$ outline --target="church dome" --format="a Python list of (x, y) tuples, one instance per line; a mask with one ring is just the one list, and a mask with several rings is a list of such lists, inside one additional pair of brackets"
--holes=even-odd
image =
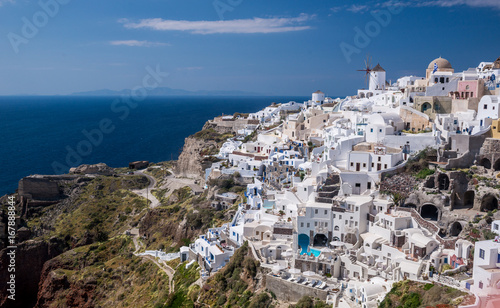
[(441, 57), (436, 59), (429, 64), (428, 69), (434, 69), (434, 64), (437, 63), (438, 67), (438, 69), (452, 69), (451, 63), (447, 60)]

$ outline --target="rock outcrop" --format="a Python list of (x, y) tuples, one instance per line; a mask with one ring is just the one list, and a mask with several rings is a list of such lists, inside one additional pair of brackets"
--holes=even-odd
[(210, 140), (206, 140), (200, 139), (193, 137), (186, 138), (182, 153), (180, 155), (176, 165), (175, 171), (177, 176), (197, 179), (204, 180), (204, 170), (209, 167), (210, 167), (211, 163), (204, 162), (203, 152), (208, 148), (218, 148), (217, 142)]
[(79, 166), (75, 168), (70, 168), (70, 173), (75, 174), (90, 174), (107, 175), (111, 175), (115, 173), (113, 169), (105, 164), (103, 163), (98, 163), (100, 164), (88, 165), (84, 164)]

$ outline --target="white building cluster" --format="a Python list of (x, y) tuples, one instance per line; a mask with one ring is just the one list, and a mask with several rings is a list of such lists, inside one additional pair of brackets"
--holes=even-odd
[[(238, 173), (249, 184), (232, 222), (218, 229), (212, 229), (189, 247), (181, 250), (186, 258), (197, 259), (208, 273), (221, 268), (233, 253), (231, 246), (238, 247), (248, 240), (262, 266), (275, 269), (280, 266), (286, 271), (330, 277), (327, 282), (333, 298), (341, 296), (363, 307), (375, 307), (391, 287), (391, 283), (402, 279), (423, 280), (441, 279), (433, 275), (446, 264), (457, 271), (469, 266), (474, 249), (474, 276), (466, 281), (439, 281), (474, 293), (478, 299), (476, 307), (486, 307), (480, 299), (500, 295), (500, 244), (492, 241), (473, 243), (463, 239), (444, 241), (438, 234), (439, 227), (412, 210), (395, 208), (390, 198), (377, 190), (383, 174), (395, 174), (402, 170), (412, 155), (426, 148), (438, 149), (438, 162), (445, 167), (459, 168), (472, 165), (475, 157), (469, 154), (480, 149), (455, 146), (458, 140), (470, 140), (489, 131), (500, 132), (500, 108), (498, 75), (500, 71), (500, 58), (494, 62), (481, 62), (477, 68), (457, 73), (446, 59), (438, 58), (429, 64), (424, 77), (404, 76), (391, 85), (387, 80), (385, 71), (379, 64), (369, 71), (369, 88), (358, 91), (356, 96), (337, 99), (326, 98), (322, 91), (313, 92), (312, 99), (301, 104), (294, 102), (271, 106), (248, 116), (261, 123), (254, 139), (245, 143), (237, 140), (227, 140), (217, 157), (223, 160), (206, 170), (206, 179)], [(289, 278), (298, 285), (301, 279)], [(500, 233), (498, 222), (494, 231)]]

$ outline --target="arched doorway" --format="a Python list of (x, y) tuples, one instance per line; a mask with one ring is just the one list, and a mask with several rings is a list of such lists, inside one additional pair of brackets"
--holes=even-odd
[(491, 169), (491, 161), (488, 159), (487, 158), (483, 158), (482, 160), (481, 158), (479, 165), (482, 166), (487, 169)]
[(481, 207), (481, 211), (486, 212), (492, 211), (493, 210), (498, 209), (498, 200), (494, 195), (488, 194), (482, 198)]
[(467, 208), (473, 208), (474, 204), (475, 192), (473, 191), (466, 191), (464, 195), (464, 207)]
[(430, 103), (426, 102), (423, 104), (422, 104), (421, 108), (421, 112), (426, 112), (426, 111), (431, 109), (432, 107), (432, 105)]
[(328, 239), (326, 235), (322, 234), (316, 234), (314, 237), (314, 246), (319, 246), (323, 247), (327, 246), (328, 242)]
[(431, 220), (436, 221), (438, 220), (439, 211), (437, 207), (435, 205), (431, 204), (426, 204), (422, 206), (421, 210), (421, 214), (422, 218)]
[(500, 171), (500, 159), (498, 159), (493, 166), (493, 169), (496, 171)]
[(278, 246), (276, 250), (276, 258), (277, 260), (281, 260), (282, 258), (282, 250), (281, 246)]
[(448, 176), (446, 174), (442, 173), (440, 175), (439, 173), (438, 180), (439, 186), (439, 190), (448, 190), (449, 188), (450, 181)]
[(450, 235), (453, 236), (458, 236), (463, 229), (463, 227), (461, 223), (457, 221), (455, 221), (451, 226), (450, 231)]
[(299, 234), (298, 237), (298, 241), (299, 247), (301, 250), (301, 254), (307, 253), (307, 251), (309, 244), (310, 239), (308, 235), (304, 234)]

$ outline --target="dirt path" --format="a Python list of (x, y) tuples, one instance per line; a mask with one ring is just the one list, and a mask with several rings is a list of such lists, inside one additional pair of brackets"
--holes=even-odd
[(151, 192), (154, 188), (156, 184), (156, 179), (153, 177), (143, 172), (145, 170), (140, 170), (142, 171), (136, 171), (135, 174), (139, 174), (144, 176), (148, 178), (149, 182), (149, 186), (143, 189), (137, 190), (131, 190), (132, 192), (137, 194), (138, 195), (151, 201), (150, 208), (154, 208), (160, 205), (159, 201)]
[(132, 253), (135, 255), (149, 260), (156, 264), (158, 267), (166, 273), (169, 279), (169, 293), (172, 293), (174, 290), (174, 283), (173, 279), (175, 271), (174, 269), (173, 269), (163, 261), (158, 262), (154, 257), (147, 255), (139, 256), (137, 253), (141, 248), (143, 245), (141, 241), (140, 243), (139, 236), (139, 231), (136, 227), (130, 230), (130, 233), (135, 247), (135, 251)]
[(173, 293), (174, 291), (174, 281), (173, 279), (175, 271), (163, 261), (158, 262), (154, 257), (147, 255), (146, 256), (142, 256), (142, 257), (151, 261), (156, 264), (159, 268), (165, 272), (169, 278), (169, 293)]

